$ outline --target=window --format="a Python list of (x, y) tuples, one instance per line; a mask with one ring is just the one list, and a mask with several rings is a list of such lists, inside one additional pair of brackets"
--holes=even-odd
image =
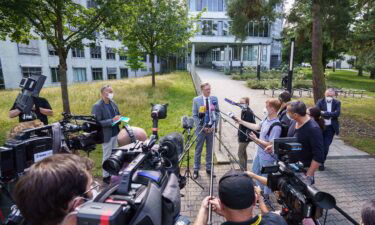
[(101, 59), (101, 47), (99, 46), (94, 46), (96, 47), (91, 47), (90, 50), (91, 54), (91, 58), (97, 59)]
[(57, 52), (52, 45), (48, 44), (47, 43), (48, 52), (50, 56), (58, 56), (58, 53)]
[(202, 23), (202, 35), (213, 35), (212, 29), (213, 27), (213, 21), (211, 20), (203, 20)]
[(103, 80), (103, 73), (102, 68), (92, 68), (92, 79), (95, 80)]
[(86, 68), (73, 68), (74, 83), (75, 82), (82, 82), (87, 81), (86, 70)]
[(126, 54), (121, 54), (119, 55), (120, 61), (124, 61), (128, 59), (127, 58)]
[(40, 75), (42, 74), (42, 70), (41, 67), (23, 67), (21, 68), (23, 77), (30, 77), (32, 75)]
[(147, 54), (145, 52), (142, 57), (142, 62), (147, 62)]
[(25, 44), (19, 43), (18, 46), (18, 50), (19, 54), (35, 55), (39, 55), (40, 54), (38, 40), (31, 40), (30, 39), (29, 44)]
[(120, 74), (121, 78), (128, 78), (128, 68), (120, 68)]
[(262, 61), (267, 61), (267, 46), (261, 46), (261, 51), (262, 55), (261, 53), (262, 57)]
[(51, 68), (51, 78), (52, 82), (59, 82), (61, 81), (60, 77), (58, 73), (58, 68)]
[(85, 56), (84, 48), (72, 48), (72, 57), (79, 58), (84, 58)]
[(148, 71), (148, 68), (146, 67), (142, 68), (141, 67), (141, 71), (146, 72)]
[(106, 46), (106, 58), (109, 60), (114, 60), (116, 59), (115, 54), (115, 50), (112, 48), (107, 48)]
[(224, 8), (224, 0), (218, 0), (218, 11), (225, 11), (223, 10)]
[(202, 11), (203, 7), (203, 2), (202, 1), (204, 0), (196, 0), (196, 11)]
[(115, 68), (109, 68), (108, 66), (107, 71), (108, 80), (109, 79), (117, 79), (117, 69)]
[(87, 8), (93, 8), (97, 7), (97, 5), (95, 1), (93, 0), (88, 0), (87, 3)]
[(5, 85), (4, 78), (2, 70), (1, 59), (0, 62), (0, 89), (5, 89)]

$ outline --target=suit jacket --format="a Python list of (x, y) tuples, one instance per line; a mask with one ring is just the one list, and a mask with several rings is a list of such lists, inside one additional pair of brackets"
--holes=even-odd
[(339, 124), (338, 117), (340, 116), (341, 110), (341, 103), (339, 100), (335, 99), (333, 99), (332, 103), (332, 107), (331, 112), (327, 112), (327, 104), (325, 98), (321, 99), (320, 98), (316, 104), (316, 105), (321, 111), (325, 111), (324, 112), (321, 116), (325, 119), (331, 119), (331, 124), (333, 127), (335, 131), (336, 135), (340, 134), (339, 133)]
[[(112, 135), (112, 120), (113, 118), (110, 112), (105, 106), (105, 102), (101, 99), (94, 104), (92, 108), (92, 114), (96, 116), (96, 118), (102, 126), (103, 130), (103, 135), (104, 143), (108, 142), (111, 139)], [(110, 100), (110, 103), (114, 110), (116, 115), (120, 115), (120, 113), (118, 107), (115, 102)]]
[[(192, 111), (192, 114), (194, 119), (195, 125), (199, 131), (202, 127), (202, 124), (200, 123), (199, 114), (199, 109), (201, 106), (205, 106), (205, 102), (202, 95), (198, 96), (193, 99)], [(220, 118), (220, 112), (218, 102), (218, 100), (216, 96), (209, 96), (210, 100), (210, 104), (211, 104), (210, 108), (211, 112), (213, 111), (215, 112), (211, 113), (211, 119), (215, 122), (215, 128), (217, 128), (218, 122)]]

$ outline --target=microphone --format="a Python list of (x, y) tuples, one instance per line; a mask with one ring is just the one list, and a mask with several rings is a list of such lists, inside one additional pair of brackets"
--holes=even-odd
[(200, 106), (199, 108), (198, 117), (201, 119), (205, 117), (206, 107), (204, 106)]
[(181, 120), (182, 128), (185, 129), (192, 129), (194, 126), (194, 119), (191, 117), (183, 116)]
[(240, 107), (242, 110), (245, 110), (246, 108), (242, 106), (242, 105), (231, 100), (227, 98), (223, 99), (230, 104), (233, 105)]

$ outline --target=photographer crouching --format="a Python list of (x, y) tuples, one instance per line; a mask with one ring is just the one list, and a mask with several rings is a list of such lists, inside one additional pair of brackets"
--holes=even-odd
[[(214, 210), (218, 215), (222, 216), (227, 220), (221, 225), (247, 225), (249, 224), (286, 225), (285, 220), (279, 215), (268, 211), (260, 194), (260, 190), (256, 191), (251, 177), (244, 172), (231, 170), (224, 175), (220, 180), (218, 190), (219, 194), (219, 198), (214, 197), (210, 199), (210, 197), (206, 197), (203, 201), (194, 225), (206, 225), (208, 218), (208, 209), (210, 203)], [(262, 214), (254, 215), (253, 211), (257, 201), (258, 200)]]
[(92, 189), (93, 179), (90, 172), (93, 167), (93, 162), (87, 158), (83, 158), (73, 154), (56, 154), (39, 161), (32, 165), (27, 173), (21, 177), (16, 186), (14, 193), (15, 201), (21, 212), (28, 224), (33, 225), (71, 225), (76, 224), (76, 208), (92, 197)]

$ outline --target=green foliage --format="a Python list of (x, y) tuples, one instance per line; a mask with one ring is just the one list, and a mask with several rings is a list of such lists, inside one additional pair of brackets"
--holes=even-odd
[(153, 87), (155, 85), (154, 80), (155, 71), (154, 68), (154, 60), (152, 60), (154, 56), (163, 57), (178, 52), (178, 49), (185, 48), (188, 42), (189, 38), (193, 36), (194, 29), (192, 20), (188, 16), (188, 12), (185, 1), (175, 0), (138, 0), (136, 1), (129, 1), (119, 10), (118, 17), (119, 17), (114, 23), (114, 28), (113, 28), (126, 46), (132, 45), (141, 47), (144, 52), (150, 55), (152, 66)]
[(140, 69), (146, 68), (146, 66), (144, 62), (141, 61), (144, 60), (142, 56), (144, 54), (138, 50), (140, 49), (136, 47), (138, 46), (129, 45), (131, 46), (128, 46), (128, 50), (126, 54), (127, 56), (127, 60), (126, 65), (130, 68), (135, 71), (137, 71)]
[(242, 43), (246, 39), (247, 35), (247, 26), (250, 21), (257, 21), (268, 20), (272, 21), (279, 15), (274, 11), (274, 7), (278, 4), (282, 3), (282, 0), (227, 0), (227, 14), (232, 21), (231, 32), (236, 38), (238, 40)]

